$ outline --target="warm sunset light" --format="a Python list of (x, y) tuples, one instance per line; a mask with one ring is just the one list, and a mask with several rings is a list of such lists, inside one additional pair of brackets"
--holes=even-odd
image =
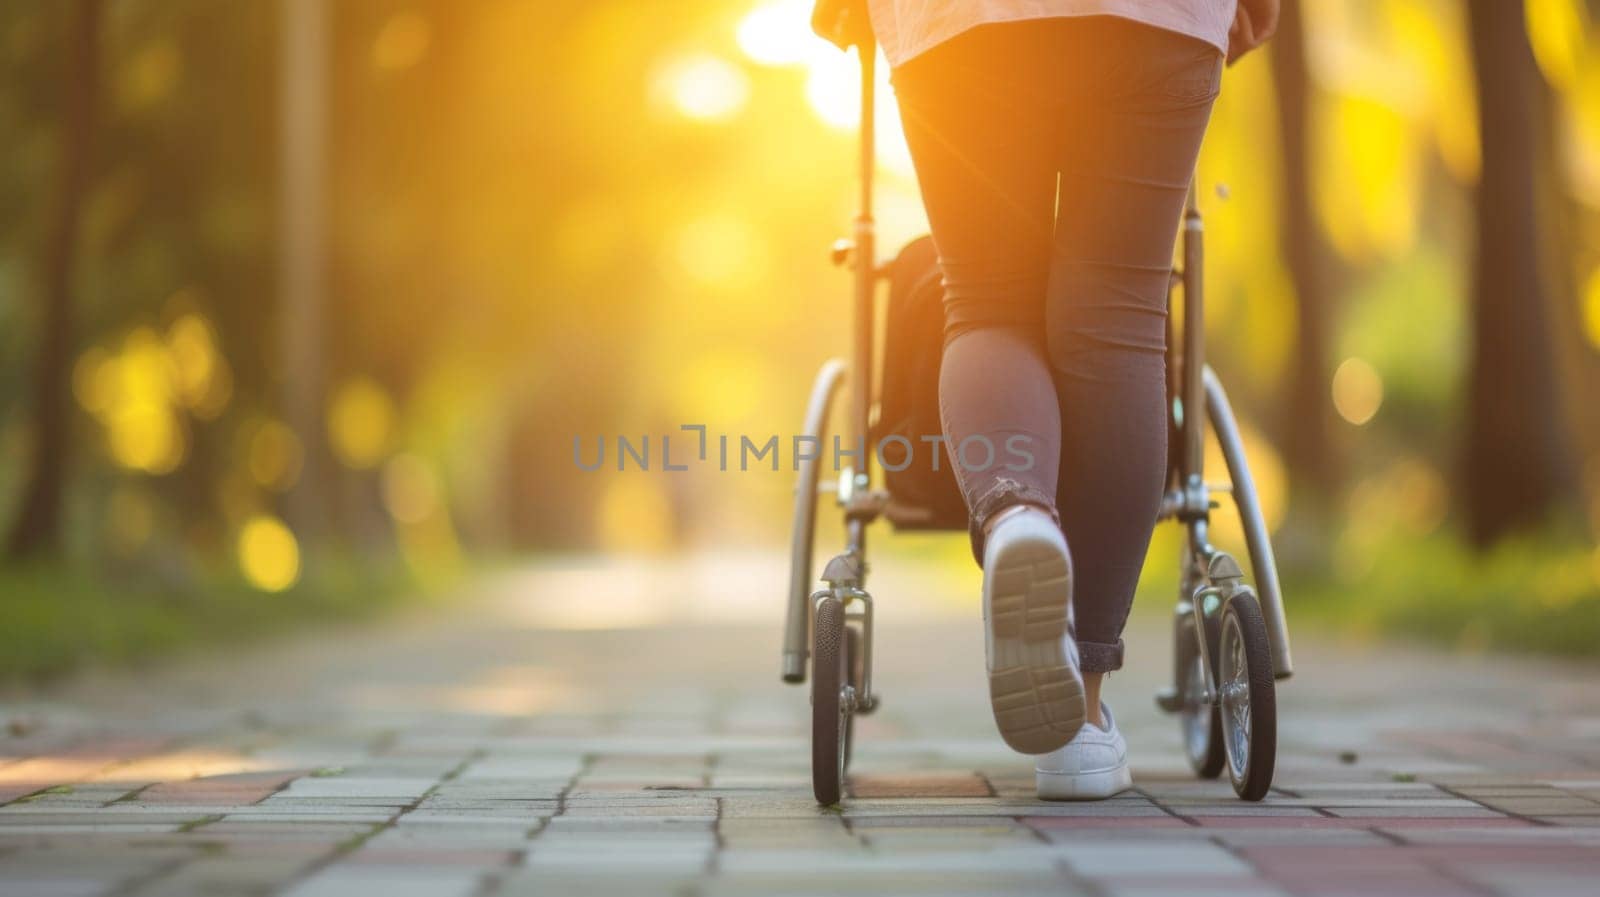
[[(859, 123), (859, 61), (855, 52), (844, 53), (809, 32), (810, 2), (806, 0), (772, 0), (755, 8), (738, 23), (735, 36), (742, 51), (753, 61), (763, 65), (796, 67), (803, 71), (805, 97), (812, 114), (833, 130), (848, 131)], [(896, 174), (910, 179), (911, 167), (889, 80), (889, 67), (880, 52), (876, 71), (878, 147), (879, 161)]]
[(1594, 892), (1600, 857), (1600, 180), (1600, 0), (0, 0), (0, 895), (721, 895), (1337, 894), (1535, 897)]
[(853, 55), (842, 54), (835, 51), (827, 56), (814, 59), (809, 63), (806, 84), (806, 98), (815, 114), (829, 126), (842, 129), (855, 127), (860, 116), (859, 87), (859, 63)]
[(738, 45), (753, 60), (764, 65), (786, 65), (807, 62), (830, 52), (837, 53), (809, 31), (812, 3), (807, 0), (768, 0), (749, 12), (738, 24), (736, 34)]
[(762, 236), (751, 223), (730, 212), (713, 212), (691, 218), (679, 229), (674, 242), (673, 260), (692, 281), (703, 287), (726, 291), (750, 288), (768, 274), (766, 251)]
[(679, 113), (692, 119), (714, 121), (727, 119), (741, 110), (748, 99), (749, 89), (747, 78), (736, 66), (714, 56), (700, 55), (673, 60), (657, 73), (657, 89)]

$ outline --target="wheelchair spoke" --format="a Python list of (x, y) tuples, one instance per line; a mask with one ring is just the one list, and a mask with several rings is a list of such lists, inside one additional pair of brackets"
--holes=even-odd
[(1227, 723), (1225, 736), (1229, 749), (1229, 760), (1236, 773), (1241, 775), (1248, 765), (1251, 739), (1251, 714), (1248, 666), (1242, 634), (1231, 620), (1223, 634), (1222, 682), (1220, 686), (1224, 717)]

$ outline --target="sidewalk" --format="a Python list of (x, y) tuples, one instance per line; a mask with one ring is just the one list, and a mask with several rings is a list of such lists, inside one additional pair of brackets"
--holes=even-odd
[(1594, 893), (1600, 858), (1600, 668), (1333, 645), (1297, 630), (1297, 677), (1280, 686), (1281, 737), (1276, 791), (1259, 805), (1238, 802), (1225, 782), (1196, 782), (1184, 766), (1175, 722), (1157, 713), (1149, 697), (1168, 674), (1170, 640), (1158, 614), (1138, 615), (1129, 637), (1130, 669), (1111, 678), (1107, 692), (1133, 748), (1136, 791), (1100, 804), (1045, 804), (1033, 799), (1030, 765), (1003, 747), (988, 715), (975, 599), (968, 615), (959, 594), (928, 603), (892, 591), (954, 587), (906, 580), (880, 582), (879, 714), (859, 720), (850, 798), (841, 811), (819, 810), (809, 796), (806, 693), (777, 679), (782, 564), (763, 560), (738, 564), (527, 571), (483, 587), (481, 600), (369, 630), (345, 631), (142, 675), (101, 675), (0, 706), (0, 895), (407, 895), (1088, 894), (1525, 895)]

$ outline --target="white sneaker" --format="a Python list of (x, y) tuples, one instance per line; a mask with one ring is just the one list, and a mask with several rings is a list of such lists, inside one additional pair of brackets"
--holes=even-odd
[(1070, 634), (1072, 584), (1069, 551), (1060, 529), (1045, 511), (1029, 506), (1017, 506), (1001, 513), (987, 536), (984, 557), (983, 613), (985, 622), (987, 664), (993, 712), (1002, 737), (1015, 750), (1028, 754), (1043, 754), (1067, 744), (1080, 731), (1087, 714), (1076, 646)]
[(1101, 711), (1106, 727), (1102, 729), (1092, 724), (1085, 724), (1074, 739), (1062, 748), (1036, 758), (1036, 785), (1038, 797), (1043, 800), (1097, 800), (1107, 798), (1131, 787), (1132, 782), (1127, 757), (1127, 744), (1107, 706), (1102, 703)]

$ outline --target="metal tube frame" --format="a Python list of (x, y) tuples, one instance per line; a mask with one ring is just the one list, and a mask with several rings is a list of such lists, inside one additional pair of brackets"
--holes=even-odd
[(846, 515), (846, 555), (854, 560), (855, 581), (840, 583), (859, 590), (864, 584), (866, 572), (866, 528), (881, 512), (885, 497), (872, 491), (873, 478), (870, 433), (874, 363), (875, 298), (881, 271), (877, 263), (873, 203), (875, 164), (875, 76), (876, 46), (870, 42), (856, 47), (860, 61), (860, 135), (858, 164), (859, 196), (849, 255), (853, 277), (852, 318), (851, 396), (848, 434), (852, 446), (860, 452), (856, 464), (840, 471), (838, 499)]
[(782, 676), (787, 683), (805, 682), (810, 617), (817, 599), (831, 593), (845, 604), (848, 620), (856, 620), (862, 627), (863, 678), (861, 692), (853, 701), (855, 712), (868, 713), (878, 704), (870, 688), (873, 632), (872, 596), (865, 592), (867, 526), (881, 514), (888, 496), (873, 488), (873, 451), (870, 442), (877, 284), (885, 271), (877, 264), (873, 199), (875, 164), (875, 87), (876, 45), (870, 42), (857, 47), (860, 63), (860, 126), (858, 211), (854, 219), (851, 239), (836, 242), (832, 253), (836, 262), (849, 261), (852, 272), (852, 348), (847, 375), (842, 361), (830, 362), (818, 377), (807, 419), (807, 434), (825, 433), (827, 410), (841, 378), (848, 379), (850, 397), (845, 436), (857, 452), (856, 463), (838, 471), (836, 499), (845, 516), (846, 543), (844, 552), (832, 559), (822, 575), (829, 589), (809, 593), (815, 502), (821, 484), (809, 468), (803, 468), (796, 508), (789, 601), (784, 636)]
[(858, 212), (854, 221), (852, 262), (853, 274), (852, 332), (853, 342), (850, 419), (849, 423), (852, 445), (862, 450), (858, 465), (849, 470), (849, 489), (844, 495), (852, 524), (849, 528), (849, 550), (865, 559), (865, 522), (875, 515), (862, 516), (860, 507), (849, 507), (869, 498), (872, 479), (872, 452), (868, 442), (869, 437), (874, 363), (875, 297), (879, 275), (876, 256), (873, 198), (875, 166), (875, 47), (869, 44), (857, 47), (860, 60), (860, 136)]
[(853, 289), (851, 316), (852, 348), (850, 367), (850, 404), (847, 434), (851, 446), (858, 451), (857, 463), (839, 470), (837, 501), (846, 511), (846, 554), (853, 558), (863, 581), (865, 573), (866, 526), (880, 514), (886, 497), (873, 491), (872, 451), (870, 436), (874, 366), (874, 342), (877, 283), (885, 271), (877, 264), (873, 199), (875, 164), (875, 44), (869, 43), (856, 47), (860, 60), (860, 133), (858, 167), (858, 212), (854, 219), (851, 239), (835, 243), (834, 258), (850, 260)]
[[(1176, 475), (1162, 503), (1160, 518), (1175, 518), (1185, 526), (1190, 558), (1197, 568), (1198, 582), (1182, 577), (1194, 593), (1181, 596), (1177, 613), (1194, 614), (1200, 653), (1205, 660), (1207, 701), (1214, 703), (1218, 699), (1204, 619), (1207, 597), (1225, 602), (1240, 590), (1255, 594), (1261, 605), (1272, 651), (1275, 679), (1289, 678), (1293, 669), (1279, 582), (1269, 536), (1258, 513), (1242, 513), (1243, 507), (1260, 508), (1253, 480), (1243, 460), (1243, 442), (1221, 383), (1205, 362), (1203, 267), (1204, 229), (1198, 206), (1198, 188), (1191, 180), (1183, 212), (1181, 274), (1174, 280), (1183, 287), (1182, 338), (1174, 344), (1169, 326), (1169, 371), (1177, 353), (1176, 406), (1169, 411), (1177, 420), (1177, 432), (1182, 443), (1176, 455)], [(1209, 542), (1208, 528), (1213, 492), (1230, 491), (1240, 510), (1258, 593), (1245, 583), (1237, 562)], [(1204, 476), (1204, 436), (1208, 420), (1221, 443), (1231, 482), (1228, 486), (1208, 485)]]

